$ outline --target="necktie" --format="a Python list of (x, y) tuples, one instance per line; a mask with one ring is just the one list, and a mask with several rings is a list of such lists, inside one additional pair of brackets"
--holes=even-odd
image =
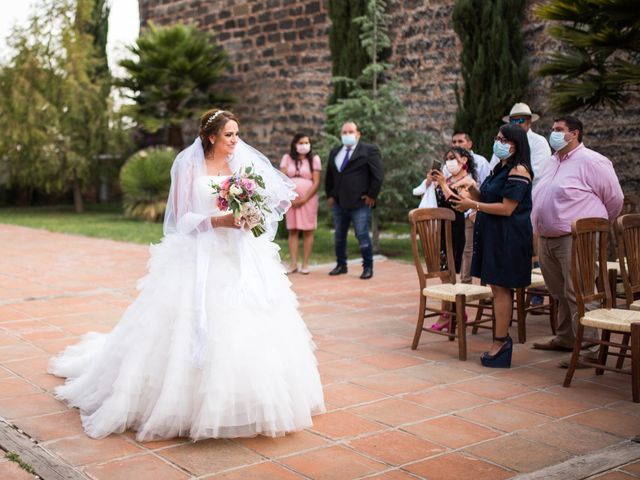
[(347, 147), (346, 150), (345, 156), (340, 169), (340, 172), (344, 171), (345, 168), (350, 158), (351, 147)]

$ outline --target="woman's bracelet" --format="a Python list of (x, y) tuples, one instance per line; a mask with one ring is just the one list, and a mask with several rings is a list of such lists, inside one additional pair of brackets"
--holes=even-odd
[(480, 210), (480, 206), (479, 202), (476, 202), (476, 212), (479, 212)]

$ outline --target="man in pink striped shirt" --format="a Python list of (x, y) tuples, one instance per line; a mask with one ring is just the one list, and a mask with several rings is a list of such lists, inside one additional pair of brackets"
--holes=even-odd
[[(538, 249), (540, 265), (546, 286), (555, 299), (559, 302), (557, 336), (549, 342), (532, 344), (535, 349), (569, 351), (573, 348), (575, 337), (576, 302), (571, 277), (571, 224), (574, 219), (591, 217), (608, 218), (612, 223), (622, 210), (623, 194), (611, 161), (602, 155), (584, 146), (582, 142), (584, 130), (582, 122), (574, 116), (565, 116), (555, 120), (550, 138), (550, 145), (555, 151), (542, 174), (533, 191), (532, 225), (535, 233), (539, 238)], [(597, 335), (595, 329), (585, 329), (585, 337)], [(595, 357), (595, 350), (583, 353), (587, 357)], [(566, 362), (561, 362), (560, 366), (566, 366)]]

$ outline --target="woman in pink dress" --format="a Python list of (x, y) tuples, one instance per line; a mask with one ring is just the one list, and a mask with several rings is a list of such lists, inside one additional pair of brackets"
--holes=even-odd
[[(320, 184), (321, 162), (320, 158), (312, 152), (309, 136), (301, 133), (296, 133), (291, 142), (290, 152), (284, 155), (280, 164), (281, 171), (289, 177), (296, 186), (297, 198), (292, 202), (292, 206), (286, 214), (286, 225), (289, 233), (288, 238), (290, 253), (290, 266), (288, 270), (288, 274), (299, 272), (304, 275), (309, 273), (309, 262), (313, 245), (313, 234), (317, 226), (318, 198), (317, 192)], [(298, 251), (299, 231), (303, 236), (303, 257), (302, 266), (298, 270)]]

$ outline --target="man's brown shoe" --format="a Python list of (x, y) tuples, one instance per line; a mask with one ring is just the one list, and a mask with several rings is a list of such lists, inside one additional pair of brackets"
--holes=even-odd
[(574, 349), (571, 347), (566, 347), (561, 345), (553, 339), (547, 342), (534, 342), (532, 346), (533, 349), (552, 351), (557, 351), (568, 352)]

